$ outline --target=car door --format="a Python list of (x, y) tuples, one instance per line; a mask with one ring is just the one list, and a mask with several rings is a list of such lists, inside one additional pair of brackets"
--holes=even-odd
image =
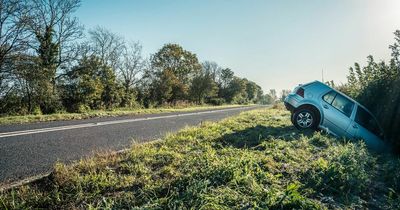
[(384, 150), (386, 145), (383, 141), (383, 133), (380, 128), (376, 120), (367, 110), (360, 106), (357, 106), (357, 108), (355, 116), (351, 126), (350, 126), (355, 138), (359, 139), (363, 139), (368, 147), (369, 147), (376, 150)]
[(340, 137), (345, 137), (352, 138), (353, 136), (347, 132), (348, 127), (349, 127), (352, 120), (350, 118), (353, 112), (355, 105), (355, 103), (344, 96), (340, 94), (333, 90), (332, 90), (324, 95), (323, 94), (322, 101), (322, 105), (324, 112), (323, 126), (327, 128), (329, 132)]

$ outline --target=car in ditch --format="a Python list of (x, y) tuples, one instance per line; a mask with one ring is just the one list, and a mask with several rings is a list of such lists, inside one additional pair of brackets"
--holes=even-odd
[(378, 122), (371, 112), (359, 103), (343, 93), (319, 81), (315, 81), (306, 84), (297, 86), (284, 100), (285, 107), (291, 112), (291, 120), (295, 127), (301, 130), (308, 129), (319, 129), (340, 138), (344, 137), (351, 139), (363, 139), (368, 147), (380, 151), (387, 150), (387, 146), (384, 140), (384, 134)]

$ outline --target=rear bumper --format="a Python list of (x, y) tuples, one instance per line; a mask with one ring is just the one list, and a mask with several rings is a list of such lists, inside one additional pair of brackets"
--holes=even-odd
[(299, 101), (298, 96), (292, 93), (290, 94), (286, 97), (284, 101), (284, 106), (285, 104), (286, 109), (292, 112), (299, 106)]
[(287, 110), (291, 112), (293, 112), (295, 108), (294, 106), (285, 101), (284, 104)]

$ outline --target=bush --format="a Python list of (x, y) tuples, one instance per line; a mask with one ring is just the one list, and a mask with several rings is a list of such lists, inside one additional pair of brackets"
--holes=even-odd
[(21, 96), (14, 91), (13, 91), (7, 95), (0, 97), (0, 105), (1, 111), (0, 109), (0, 114), (7, 115), (11, 115), (28, 114), (29, 112), (28, 108), (24, 106), (23, 99)]
[(222, 105), (226, 103), (225, 99), (221, 98), (211, 98), (208, 103), (214, 105), (219, 106), (217, 105)]
[(367, 66), (361, 67), (357, 62), (350, 70), (348, 78), (348, 83), (339, 88), (347, 94), (355, 99), (365, 106), (376, 115), (388, 139), (395, 149), (400, 152), (400, 130), (398, 129), (400, 125), (400, 110), (398, 105), (400, 101), (400, 29), (395, 34), (396, 43), (395, 43), (389, 47), (392, 51), (392, 58), (388, 64), (383, 61), (377, 63), (372, 56), (367, 56)]
[(42, 115), (43, 114), (40, 108), (40, 107), (37, 106), (33, 108), (32, 114), (35, 115)]

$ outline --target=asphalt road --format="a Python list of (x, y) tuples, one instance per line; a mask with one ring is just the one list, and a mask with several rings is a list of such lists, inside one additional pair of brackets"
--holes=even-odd
[(0, 183), (15, 181), (43, 173), (49, 172), (56, 161), (60, 161), (66, 163), (85, 157), (92, 155), (96, 152), (103, 151), (117, 151), (128, 147), (134, 142), (142, 142), (149, 141), (163, 137), (167, 133), (176, 131), (188, 125), (197, 125), (203, 121), (216, 121), (239, 113), (246, 110), (260, 108), (260, 106), (252, 106), (250, 107), (232, 108), (208, 111), (187, 112), (129, 116), (118, 117), (96, 118), (84, 120), (61, 121), (15, 125), (6, 125), (0, 126)]

